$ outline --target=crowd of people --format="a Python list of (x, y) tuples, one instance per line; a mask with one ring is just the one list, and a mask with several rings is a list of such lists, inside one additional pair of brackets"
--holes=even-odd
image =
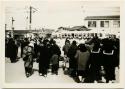
[[(10, 58), (11, 62), (13, 63), (17, 62), (18, 47), (21, 47), (21, 58), (22, 58), (24, 62), (25, 72), (26, 76), (28, 77), (32, 75), (34, 71), (33, 70), (33, 66), (34, 62), (37, 62), (39, 66), (39, 75), (42, 76), (47, 77), (48, 69), (51, 69), (51, 73), (57, 75), (58, 75), (58, 72), (60, 59), (63, 59), (60, 61), (63, 61), (64, 65), (62, 67), (64, 71), (68, 71), (68, 75), (73, 78), (77, 82), (93, 83), (94, 82), (101, 82), (102, 78), (104, 77), (106, 80), (105, 82), (107, 83), (111, 81), (115, 80), (115, 68), (118, 67), (119, 69), (119, 39), (114, 36), (105, 38), (103, 39), (99, 39), (97, 35), (90, 39), (89, 39), (84, 43), (77, 44), (77, 43), (74, 39), (71, 43), (70, 40), (71, 39), (66, 39), (65, 42), (64, 46), (61, 48), (59, 47), (54, 39), (42, 38), (31, 39), (25, 38), (26, 39), (15, 40), (11, 38), (10, 39), (6, 39), (5, 50), (5, 56)], [(64, 53), (64, 55), (62, 58), (61, 53), (61, 49)], [(69, 65), (68, 67), (64, 64), (68, 63)]]
[(99, 80), (102, 80), (103, 76), (105, 78), (107, 83), (110, 81), (115, 80), (115, 68), (118, 67), (119, 67), (119, 39), (118, 39), (114, 36), (103, 39), (99, 39), (96, 35), (94, 38), (87, 41), (83, 44), (76, 45), (76, 41), (73, 41), (71, 45), (72, 46), (68, 46), (70, 45), (70, 41), (68, 39), (66, 42), (64, 48), (63, 46), (64, 54), (65, 55), (69, 58), (69, 63), (70, 73), (72, 77), (79, 77), (80, 81), (83, 82), (92, 82), (96, 81), (101, 82), (103, 82)]

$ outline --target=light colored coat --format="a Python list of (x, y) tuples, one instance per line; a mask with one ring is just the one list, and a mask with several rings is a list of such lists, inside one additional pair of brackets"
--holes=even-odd
[(88, 60), (90, 56), (90, 55), (89, 51), (83, 52), (82, 52), (79, 50), (77, 50), (77, 52), (75, 56), (76, 60), (77, 58), (78, 66), (78, 70), (83, 70), (83, 72), (86, 68), (86, 65)]

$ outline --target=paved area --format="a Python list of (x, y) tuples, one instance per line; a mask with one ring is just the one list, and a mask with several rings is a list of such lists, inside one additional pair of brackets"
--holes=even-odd
[(9, 83), (26, 83), (24, 82), (29, 83), (38, 83), (36, 82), (41, 83), (39, 82), (44, 83), (75, 83), (75, 82), (72, 78), (67, 75), (64, 75), (62, 68), (59, 69), (59, 74), (57, 75), (51, 75), (51, 73), (49, 72), (47, 77), (45, 77), (39, 76), (37, 69), (38, 71), (38, 63), (34, 63), (34, 69), (36, 69), (36, 70), (33, 75), (28, 78), (26, 78), (24, 69), (24, 65), (22, 59), (16, 63), (10, 63), (9, 59), (7, 59), (6, 62), (5, 67), (6, 65), (5, 70), (6, 82)]
[[(59, 74), (57, 75), (53, 75), (49, 72), (47, 76), (48, 77), (39, 76), (38, 69), (38, 63), (34, 63), (34, 67), (32, 67), (36, 70), (33, 75), (28, 78), (25, 76), (24, 63), (22, 59), (18, 59), (20, 60), (16, 63), (10, 63), (9, 59), (6, 59), (5, 68), (5, 77), (6, 83), (76, 83), (72, 78), (67, 75), (65, 75), (62, 68), (59, 69)], [(120, 70), (116, 69), (116, 81), (113, 82), (119, 82), (119, 71)], [(60, 67), (62, 64), (63, 63), (60, 63)]]

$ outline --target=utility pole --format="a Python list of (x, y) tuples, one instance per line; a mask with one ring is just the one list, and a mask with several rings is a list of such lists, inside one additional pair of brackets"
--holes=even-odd
[(32, 7), (30, 5), (30, 11), (29, 22), (29, 30), (31, 30), (32, 20)]
[(15, 20), (14, 20), (12, 16), (12, 29), (11, 36), (13, 39), (14, 35), (14, 28), (13, 24)]
[(5, 24), (5, 32), (7, 29), (7, 24)]
[(29, 8), (30, 12), (29, 13), (29, 30), (32, 30), (32, 14), (37, 11), (37, 9), (31, 6)]

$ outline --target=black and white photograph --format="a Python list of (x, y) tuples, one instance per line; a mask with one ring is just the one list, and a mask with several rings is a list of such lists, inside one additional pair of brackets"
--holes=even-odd
[(75, 0), (66, 0), (68, 1), (63, 0), (59, 1), (59, 0), (52, 1), (44, 0), (39, 1), (3, 1), (4, 10), (5, 18), (4, 28), (5, 36), (5, 68), (5, 83), (21, 83), (30, 84), (35, 83), (46, 84), (50, 83), (61, 84), (105, 84), (113, 84), (120, 83), (120, 35), (120, 10), (121, 2), (117, 0), (118, 1), (88, 1), (83, 0), (79, 1)]

